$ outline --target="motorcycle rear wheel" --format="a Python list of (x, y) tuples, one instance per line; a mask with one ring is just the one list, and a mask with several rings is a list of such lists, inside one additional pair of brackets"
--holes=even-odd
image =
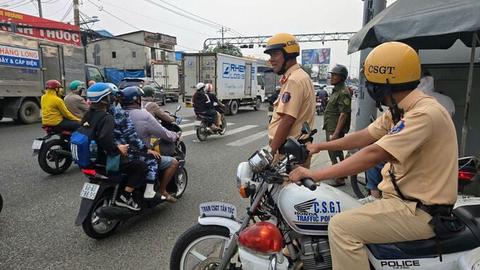
[(40, 150), (38, 154), (38, 162), (41, 169), (47, 173), (53, 175), (57, 175), (61, 174), (67, 170), (70, 166), (72, 162), (72, 158), (70, 157), (61, 156), (58, 154), (53, 152), (52, 150), (61, 150), (70, 151), (66, 142), (61, 139), (50, 139), (52, 140), (45, 141)]
[(170, 259), (170, 270), (181, 270), (200, 269), (204, 270), (211, 269), (216, 269), (220, 263), (220, 256), (224, 251), (228, 244), (229, 238), (229, 232), (227, 228), (219, 226), (210, 225), (206, 226), (197, 224), (182, 234), (177, 240), (172, 251)]
[(225, 117), (222, 113), (221, 120), (222, 125), (222, 129), (219, 133), (220, 135), (224, 135), (226, 133), (227, 129), (227, 122)]
[(107, 206), (109, 201), (111, 200), (112, 194), (104, 194), (101, 198), (94, 203), (94, 205), (82, 224), (82, 228), (87, 235), (92, 238), (97, 239), (102, 239), (108, 237), (114, 233), (120, 223), (120, 220), (108, 220), (100, 218), (96, 214), (97, 209), (103, 206)]

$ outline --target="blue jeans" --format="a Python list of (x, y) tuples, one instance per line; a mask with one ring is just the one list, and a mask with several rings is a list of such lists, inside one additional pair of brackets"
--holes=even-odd
[(366, 173), (367, 181), (366, 185), (367, 189), (372, 190), (378, 190), (378, 185), (382, 180), (381, 170), (382, 170), (386, 162), (382, 162), (367, 170)]

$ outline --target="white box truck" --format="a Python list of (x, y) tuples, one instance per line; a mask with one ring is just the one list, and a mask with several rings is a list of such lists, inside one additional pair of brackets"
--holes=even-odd
[(236, 114), (240, 106), (248, 106), (252, 107), (256, 110), (260, 109), (261, 103), (261, 98), (257, 84), (257, 64), (255, 59), (243, 58), (217, 53), (186, 53), (183, 58), (184, 84), (184, 100), (187, 107), (192, 106), (192, 97), (196, 90), (195, 86), (198, 82), (211, 83), (219, 101), (226, 105), (228, 114)]
[(152, 65), (152, 70), (151, 72), (153, 80), (162, 87), (165, 93), (167, 99), (169, 99), (173, 102), (177, 102), (179, 98), (180, 87), (179, 82), (179, 65), (176, 63), (156, 63)]

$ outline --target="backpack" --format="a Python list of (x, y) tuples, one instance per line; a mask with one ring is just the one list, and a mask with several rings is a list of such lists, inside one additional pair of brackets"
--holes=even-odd
[(91, 121), (87, 121), (80, 127), (76, 131), (72, 133), (70, 140), (70, 147), (73, 161), (74, 160), (81, 168), (90, 167), (92, 158), (96, 153), (96, 143), (93, 139), (96, 130), (97, 122), (98, 121), (94, 121), (94, 116)]

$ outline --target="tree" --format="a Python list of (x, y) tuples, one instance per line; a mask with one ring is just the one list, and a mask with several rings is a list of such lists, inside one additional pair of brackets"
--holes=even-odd
[(240, 49), (237, 47), (233, 45), (227, 43), (222, 46), (221, 44), (217, 44), (217, 46), (213, 48), (209, 48), (206, 52), (221, 53), (236, 56), (241, 57), (243, 56)]

